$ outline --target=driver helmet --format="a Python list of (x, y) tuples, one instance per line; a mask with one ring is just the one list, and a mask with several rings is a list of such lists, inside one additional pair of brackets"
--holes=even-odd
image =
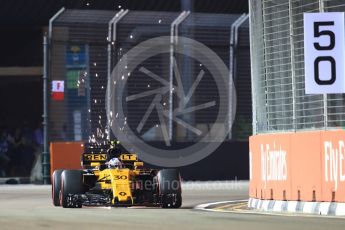
[(109, 160), (108, 165), (112, 167), (118, 168), (122, 168), (122, 162), (117, 158), (111, 158), (113, 159)]

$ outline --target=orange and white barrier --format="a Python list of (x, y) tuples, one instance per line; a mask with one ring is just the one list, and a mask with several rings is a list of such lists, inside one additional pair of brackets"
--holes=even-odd
[(345, 202), (345, 131), (340, 130), (334, 131), (316, 131), (291, 133), (273, 134), (262, 134), (250, 137), (250, 185), (249, 190), (251, 198), (255, 198), (263, 200), (295, 200), (306, 201)]

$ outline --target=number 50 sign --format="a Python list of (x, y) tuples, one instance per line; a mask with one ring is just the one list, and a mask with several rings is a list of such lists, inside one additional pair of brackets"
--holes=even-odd
[(304, 13), (304, 49), (305, 71), (305, 94), (311, 94), (345, 93), (345, 58), (344, 17), (344, 13), (330, 13)]

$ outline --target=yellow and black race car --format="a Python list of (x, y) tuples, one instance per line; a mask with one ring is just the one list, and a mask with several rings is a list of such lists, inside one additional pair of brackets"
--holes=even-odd
[[(143, 162), (139, 161), (136, 154), (128, 153), (115, 142), (111, 142), (105, 149), (104, 145), (94, 144), (88, 147), (82, 155), (83, 170), (55, 170), (52, 176), (52, 197), (54, 206), (61, 206), (65, 208), (80, 208), (83, 206), (132, 206), (136, 205), (143, 206), (154, 206), (166, 208), (178, 208), (182, 206), (181, 185), (181, 180), (180, 175), (176, 169), (163, 169), (159, 170), (143, 168)], [(114, 158), (121, 163), (114, 165), (108, 163)]]

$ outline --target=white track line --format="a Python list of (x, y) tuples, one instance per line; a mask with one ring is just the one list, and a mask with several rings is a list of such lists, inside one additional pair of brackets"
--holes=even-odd
[(213, 209), (207, 209), (207, 207), (214, 205), (220, 204), (224, 204), (229, 203), (227, 204), (242, 202), (246, 202), (249, 200), (247, 199), (243, 200), (238, 200), (226, 201), (214, 202), (210, 203), (200, 204), (195, 207), (193, 208), (195, 209), (197, 209), (210, 211)]
[(206, 208), (213, 205), (222, 204), (224, 204), (229, 203), (227, 204), (249, 201), (247, 200), (233, 200), (231, 201), (223, 201), (208, 203), (198, 205), (193, 209), (198, 210), (199, 210), (211, 212), (230, 213), (239, 214), (246, 214), (263, 215), (274, 216), (295, 217), (302, 217), (319, 218), (340, 219), (345, 219), (345, 217), (343, 216), (330, 216), (316, 215), (300, 213), (284, 213), (264, 212), (248, 210), (239, 211), (237, 210), (223, 210), (211, 208)]

